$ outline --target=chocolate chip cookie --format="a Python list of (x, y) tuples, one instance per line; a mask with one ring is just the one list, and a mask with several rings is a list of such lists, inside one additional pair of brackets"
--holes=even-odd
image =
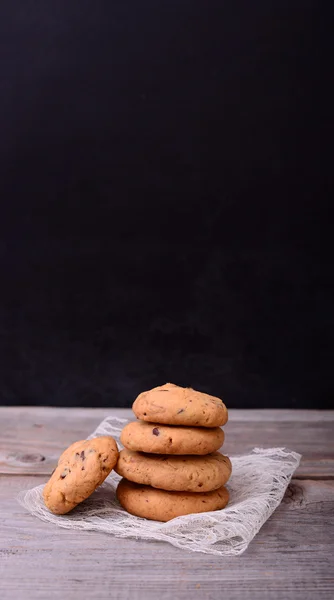
[(228, 490), (223, 486), (214, 491), (201, 493), (169, 491), (154, 488), (146, 485), (142, 485), (122, 479), (119, 484), (116, 492), (118, 500), (123, 508), (131, 514), (148, 519), (166, 522), (176, 517), (193, 513), (199, 513), (212, 511), (222, 509), (227, 505), (229, 498)]
[(123, 428), (120, 439), (122, 443), (127, 449), (149, 453), (160, 454), (178, 454), (203, 455), (208, 454), (217, 450), (221, 447), (224, 441), (224, 433), (222, 429), (218, 427), (214, 428), (192, 427), (180, 427), (164, 425), (142, 421), (136, 421), (128, 424)]
[(145, 454), (125, 449), (121, 451), (118, 462), (115, 468), (116, 472), (127, 480), (165, 490), (199, 492), (208, 492), (219, 488), (227, 482), (231, 474), (232, 466), (229, 458), (217, 452), (204, 456), (176, 456)]
[(169, 383), (140, 394), (135, 401), (132, 408), (137, 418), (146, 421), (165, 424), (176, 425), (210, 427), (216, 427), (224, 425), (228, 419), (228, 413), (224, 403), (220, 399), (207, 394), (196, 391), (190, 388), (183, 388), (173, 384)]
[(105, 436), (83, 441), (79, 441), (71, 445), (59, 458), (58, 465), (43, 490), (43, 496), (45, 504), (50, 511), (55, 514), (64, 514), (69, 512), (78, 504), (88, 498), (105, 479), (117, 463), (119, 453), (116, 442), (112, 437)]

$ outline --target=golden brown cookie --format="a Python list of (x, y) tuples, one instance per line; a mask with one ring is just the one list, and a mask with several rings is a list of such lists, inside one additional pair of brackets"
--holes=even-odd
[(125, 449), (120, 452), (118, 463), (115, 468), (116, 472), (127, 480), (165, 490), (177, 491), (206, 492), (218, 489), (227, 482), (231, 474), (232, 466), (229, 458), (217, 452), (204, 456), (176, 456), (145, 454)]
[(220, 428), (180, 427), (164, 425), (142, 421), (136, 421), (128, 424), (123, 428), (120, 439), (122, 443), (127, 449), (149, 453), (160, 454), (177, 454), (206, 455), (219, 449), (222, 445), (224, 441), (224, 431)]
[(172, 384), (168, 383), (140, 394), (135, 401), (132, 408), (136, 416), (141, 420), (164, 424), (189, 426), (216, 427), (224, 425), (228, 419), (228, 413), (224, 403), (220, 399), (207, 394), (196, 391), (190, 388), (183, 388)]
[(222, 509), (227, 505), (229, 498), (228, 490), (223, 486), (216, 490), (209, 492), (198, 493), (194, 492), (187, 492), (167, 491), (131, 482), (123, 478), (119, 484), (116, 491), (117, 497), (122, 507), (128, 512), (136, 516), (159, 521), (168, 521), (176, 517), (189, 514), (207, 512)]
[(71, 445), (59, 458), (58, 465), (45, 486), (43, 492), (44, 501), (48, 509), (55, 514), (66, 514), (78, 504), (90, 496), (99, 485), (104, 481), (116, 464), (119, 455), (115, 439), (105, 436), (83, 441), (79, 441)]

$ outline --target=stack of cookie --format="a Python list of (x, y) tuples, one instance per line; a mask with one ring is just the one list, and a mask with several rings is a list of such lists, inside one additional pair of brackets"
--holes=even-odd
[(121, 451), (115, 471), (123, 477), (117, 488), (117, 496), (120, 503), (128, 512), (137, 516), (160, 521), (167, 521), (178, 516), (221, 509), (225, 507), (228, 501), (228, 491), (224, 486), (231, 474), (231, 463), (229, 458), (217, 452), (224, 442), (224, 433), (221, 427), (227, 422), (228, 416), (227, 409), (221, 400), (189, 388), (184, 388), (171, 384), (166, 384), (139, 395), (133, 405), (133, 410), (138, 420), (125, 426), (121, 435), (121, 441), (125, 448)]

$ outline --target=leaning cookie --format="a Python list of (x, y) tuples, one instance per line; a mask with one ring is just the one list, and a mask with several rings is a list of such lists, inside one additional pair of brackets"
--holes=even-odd
[(149, 453), (160, 454), (179, 454), (204, 455), (214, 452), (220, 448), (224, 441), (224, 433), (222, 429), (218, 427), (214, 428), (192, 427), (179, 427), (141, 421), (135, 421), (127, 424), (122, 430), (120, 439), (122, 443), (127, 449)]
[(59, 459), (58, 465), (43, 490), (43, 496), (45, 504), (50, 511), (55, 514), (65, 514), (72, 510), (76, 505), (88, 498), (105, 479), (117, 463), (119, 454), (115, 440), (111, 437), (104, 436), (84, 441), (78, 441), (65, 450)]
[(204, 393), (188, 388), (183, 388), (173, 384), (168, 383), (164, 385), (142, 393), (138, 396), (133, 405), (133, 411), (137, 417), (142, 420), (165, 424), (176, 425), (210, 427), (216, 427), (224, 425), (228, 419), (228, 413), (225, 405), (220, 399)]
[(130, 481), (160, 489), (175, 491), (208, 492), (219, 488), (227, 482), (231, 474), (232, 466), (229, 458), (217, 452), (203, 456), (176, 456), (145, 454), (125, 449), (120, 452), (119, 459), (115, 469), (118, 474)]
[(227, 505), (229, 498), (228, 490), (223, 486), (216, 490), (202, 493), (190, 492), (167, 491), (153, 488), (149, 486), (137, 484), (122, 478), (117, 488), (116, 494), (121, 506), (130, 514), (148, 519), (166, 522), (179, 516), (195, 513), (201, 513), (223, 509)]

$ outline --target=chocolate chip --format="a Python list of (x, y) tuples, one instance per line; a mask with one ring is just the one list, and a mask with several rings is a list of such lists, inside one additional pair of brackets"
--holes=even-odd
[[(142, 414), (145, 416), (148, 414), (145, 412)], [(138, 418), (138, 417), (137, 416), (137, 418)]]
[(79, 457), (81, 455), (77, 452), (76, 451), (75, 456)]
[(83, 461), (85, 458), (85, 452), (83, 451), (81, 451), (80, 456), (80, 457)]
[(202, 487), (203, 485), (203, 483), (199, 483), (198, 486), (198, 487)]
[(83, 472), (85, 469), (85, 467), (83, 465), (81, 469)]
[(184, 409), (182, 408), (176, 413), (179, 414), (181, 413), (184, 412)]
[(154, 427), (152, 431), (153, 435), (158, 436), (160, 435), (160, 432), (158, 428), (156, 427), (155, 429)]
[(64, 479), (66, 477), (67, 473), (63, 473), (60, 475), (60, 479)]

